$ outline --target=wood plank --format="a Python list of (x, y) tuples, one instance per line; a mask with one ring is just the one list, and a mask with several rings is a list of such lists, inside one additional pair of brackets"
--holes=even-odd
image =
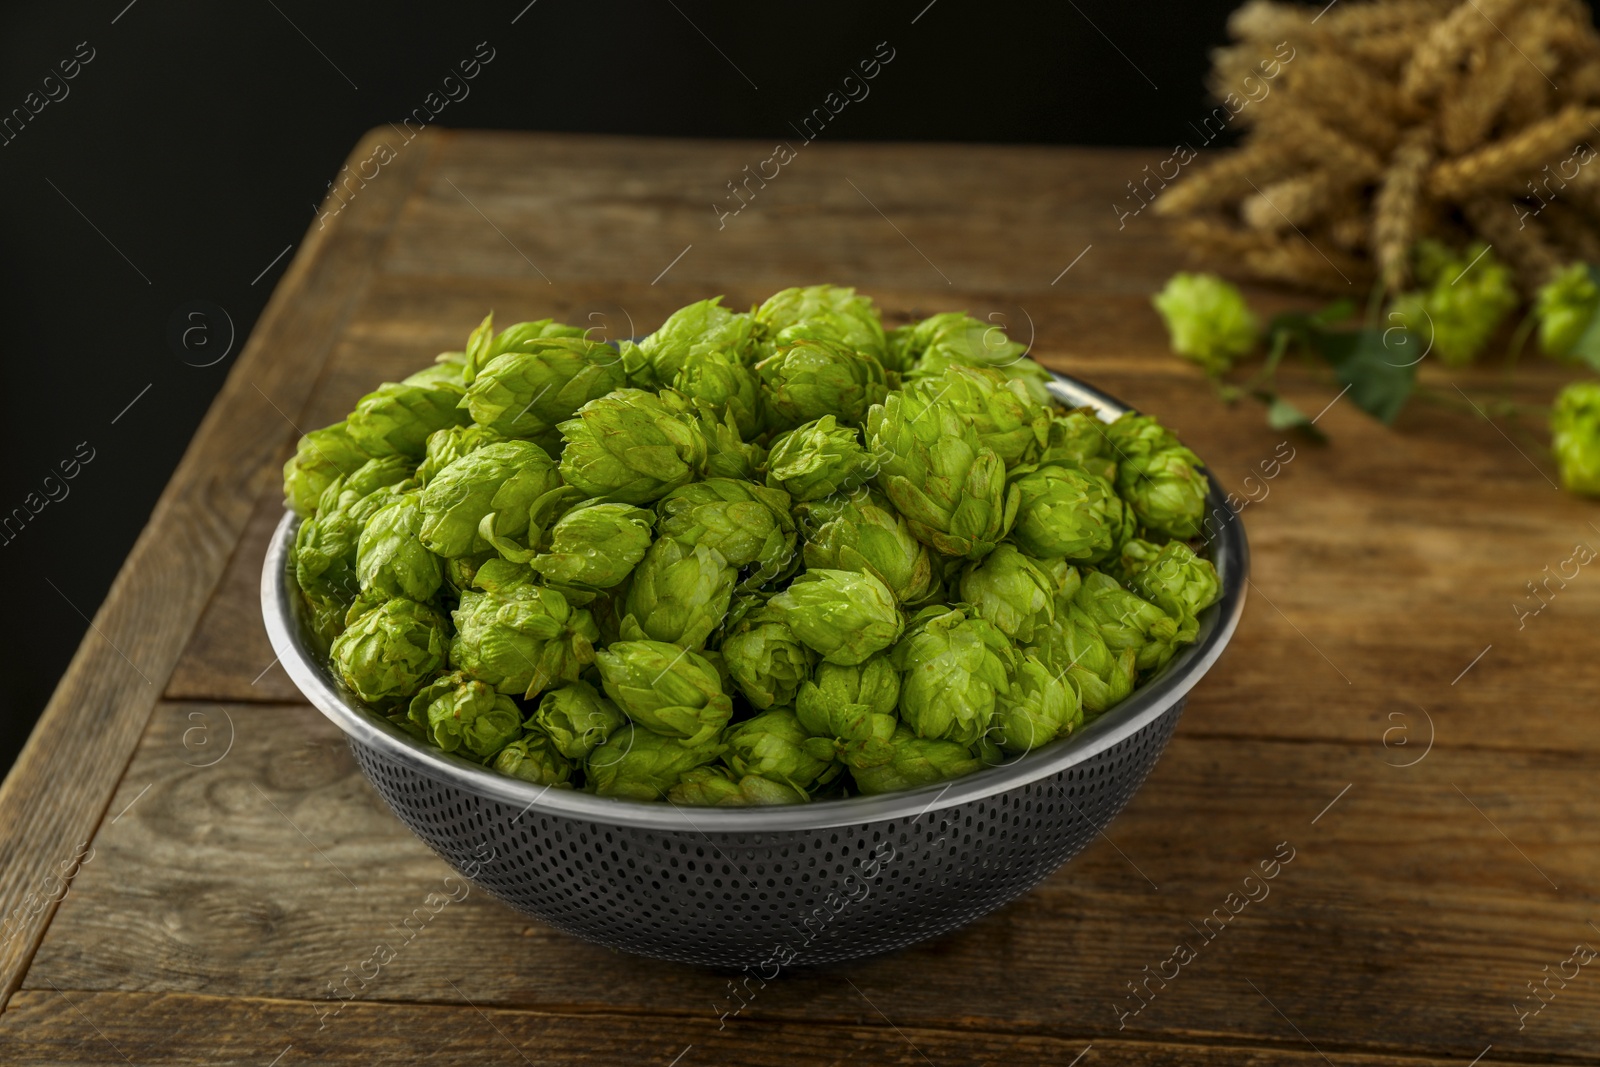
[[(407, 190), (430, 156), (432, 138), (403, 155), (325, 228), (312, 228), (191, 443), (24, 750), (0, 789), (0, 897), (7, 917), (92, 835), (145, 722), (219, 577), (263, 485), (259, 473), (294, 433), (282, 411), (297, 412), (312, 389), (319, 367), (381, 250)], [(52, 911), (26, 906), (0, 944), (0, 1006), (12, 992)], [(368, 157), (375, 142), (370, 136), (357, 145), (350, 162)]]
[[(1282, 1042), (1252, 1046), (1119, 1039), (1102, 1033), (1064, 1038), (897, 1025), (861, 997), (852, 1022), (834, 1025), (738, 1021), (719, 1033), (714, 1019), (609, 1013), (564, 1014), (466, 1006), (358, 1004), (320, 1030), (315, 1005), (291, 1000), (30, 990), (20, 993), (0, 1022), (0, 1051), (16, 1062), (52, 1067), (135, 1062), (152, 1067), (203, 1063), (216, 1067), (258, 1067), (262, 1064), (412, 1064), (445, 1054), (450, 1062), (558, 1067), (627, 1064), (745, 1067), (836, 1067), (841, 1064), (961, 1067), (989, 1067), (995, 1064), (1082, 1064), (1086, 1067), (1149, 1067), (1178, 1063), (1200, 1067), (1312, 1067), (1323, 1063), (1349, 1067), (1419, 1067), (1440, 1062), (1384, 1053), (1344, 1052), (1333, 1046), (1310, 1047), (1284, 1025)], [(1499, 1067), (1519, 1061), (1493, 1055), (1471, 1061), (1479, 1067)]]
[[(958, 1027), (1069, 1038), (1107, 1036), (1266, 1045), (1285, 1038), (1281, 1017), (1249, 989), (1252, 981), (1319, 1047), (1382, 1053), (1476, 1055), (1487, 1043), (1532, 1058), (1600, 1050), (1600, 983), (1584, 972), (1520, 1032), (1511, 1004), (1582, 941), (1600, 945), (1586, 921), (1600, 870), (1592, 760), (1581, 754), (1436, 749), (1414, 768), (1394, 769), (1369, 747), (1178, 736), (1135, 801), (1096, 844), (1022, 900), (964, 929), (883, 959), (798, 971), (763, 991), (741, 1020), (856, 1025), (862, 1011), (851, 981), (903, 1027)], [(25, 988), (322, 1000), (382, 944), (395, 948), (398, 922), (441, 886), (449, 869), (404, 829), (363, 781), (336, 730), (309, 707), (181, 704), (162, 705), (113, 804), (132, 808), (101, 830), (29, 971)], [(403, 942), (375, 981), (355, 986), (367, 1000), (490, 1004), (547, 1011), (709, 1015), (728, 1007), (727, 974), (632, 958), (569, 938), (472, 891)], [(1193, 931), (1282, 840), (1296, 851), (1266, 895), (1210, 944)], [(1197, 958), (1138, 1015), (1125, 986), (1168, 959), (1180, 939), (1198, 946)]]

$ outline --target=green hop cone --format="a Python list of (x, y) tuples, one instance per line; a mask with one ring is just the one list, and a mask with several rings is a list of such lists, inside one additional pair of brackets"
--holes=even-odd
[(700, 649), (726, 616), (738, 573), (717, 550), (701, 545), (688, 547), (670, 538), (662, 538), (652, 545), (633, 574), (623, 603), (619, 629), (624, 640), (665, 642), (691, 649)]
[(1540, 348), (1546, 355), (1564, 359), (1572, 354), (1600, 307), (1600, 288), (1594, 280), (1593, 269), (1584, 263), (1574, 263), (1563, 269), (1537, 291), (1535, 305)]
[(599, 795), (647, 801), (659, 800), (687, 773), (716, 759), (725, 747), (713, 741), (695, 744), (631, 724), (620, 728), (593, 750), (584, 762), (586, 789)]
[(1063, 672), (1079, 695), (1083, 711), (1089, 715), (1101, 714), (1128, 696), (1134, 687), (1137, 670), (1134, 650), (1129, 647), (1114, 653), (1108, 646), (1094, 620), (1073, 602), (1058, 609), (1057, 618), (1043, 635), (1039, 646), (1026, 650), (1053, 672)]
[(540, 552), (530, 560), (529, 566), (551, 583), (586, 590), (610, 589), (622, 583), (645, 556), (650, 545), (655, 517), (650, 511), (626, 504), (601, 502), (582, 505), (567, 512), (551, 526), (546, 543)]
[(700, 431), (706, 442), (705, 476), (709, 478), (725, 478), (743, 481), (757, 481), (757, 469), (764, 460), (764, 451), (759, 444), (744, 442), (730, 412), (719, 418), (710, 406), (701, 401), (692, 400), (672, 390), (664, 390), (659, 395), (671, 410), (682, 406), (687, 413), (685, 417)]
[(565, 443), (559, 468), (565, 481), (593, 497), (643, 506), (698, 478), (706, 463), (707, 440), (692, 418), (675, 415), (656, 395), (636, 389), (620, 389), (580, 407), (576, 417), (559, 425)]
[(902, 604), (920, 603), (935, 587), (930, 549), (913, 535), (905, 519), (881, 496), (863, 487), (851, 493), (806, 503), (798, 511), (805, 534), (803, 553), (806, 568), (844, 570), (871, 574), (882, 582)]
[(393, 598), (357, 618), (333, 643), (330, 653), (332, 666), (343, 683), (363, 701), (382, 710), (411, 698), (444, 664), (447, 638), (446, 623), (433, 608), (413, 600)]
[(981, 618), (969, 617), (962, 609), (931, 605), (918, 613), (891, 654), (891, 662), (902, 674), (899, 708), (901, 720), (920, 737), (946, 739), (967, 747), (976, 743), (988, 729), (997, 694), (1008, 690), (1010, 666), (1016, 654), (1003, 632)]
[(442, 750), (456, 753), (479, 762), (486, 761), (522, 734), (522, 711), (511, 698), (495, 691), (493, 687), (454, 671), (437, 679), (417, 693), (410, 702), (409, 719), (425, 729), (428, 738)]
[(857, 665), (872, 655), (894, 644), (904, 630), (904, 621), (891, 591), (871, 574), (825, 569), (810, 569), (798, 576), (787, 589), (769, 600), (769, 607), (786, 623), (798, 638), (830, 664)]
[(1209, 486), (1198, 457), (1180, 443), (1177, 437), (1153, 418), (1125, 413), (1106, 428), (1118, 464), (1116, 488), (1143, 527), (1184, 541), (1200, 535), (1206, 511), (1206, 496)]
[(595, 654), (605, 692), (633, 722), (655, 732), (703, 745), (713, 740), (732, 715), (732, 702), (723, 690), (717, 669), (706, 657), (671, 644), (654, 641), (619, 641)]
[(687, 305), (670, 315), (657, 330), (637, 345), (637, 366), (630, 369), (631, 385), (652, 390), (671, 384), (697, 357), (710, 353), (723, 353), (748, 367), (753, 360), (759, 326), (751, 314), (734, 312), (721, 306), (721, 296)]
[(857, 431), (852, 427), (839, 425), (833, 415), (825, 415), (774, 439), (767, 459), (766, 480), (768, 486), (782, 490), (798, 502), (817, 500), (842, 492), (849, 492), (870, 480), (875, 465), (861, 443)]
[(1229, 370), (1235, 360), (1249, 353), (1256, 343), (1259, 325), (1236, 287), (1212, 274), (1179, 272), (1173, 275), (1164, 288), (1152, 298), (1152, 303), (1166, 324), (1173, 352), (1194, 362), (1210, 375), (1217, 376)]
[(787, 330), (791, 336), (820, 337), (841, 344), (880, 361), (887, 353), (884, 333), (879, 315), (870, 298), (856, 294), (854, 289), (827, 285), (787, 288), (772, 296), (755, 310), (755, 318), (771, 338), (778, 338)]
[(1092, 410), (1076, 409), (1065, 414), (1052, 417), (1047, 435), (1047, 444), (1040, 457), (1041, 464), (1063, 461), (1074, 462), (1110, 483), (1115, 485), (1117, 465), (1107, 433), (1107, 427)]
[(1078, 695), (1065, 671), (1054, 672), (1032, 655), (1023, 655), (1011, 677), (1008, 692), (997, 696), (994, 717), (986, 738), (1008, 754), (1021, 754), (1048, 743), (1081, 723), (1083, 714)]
[(791, 428), (829, 415), (852, 427), (862, 422), (871, 406), (882, 401), (888, 390), (885, 371), (874, 357), (829, 340), (803, 338), (783, 346), (754, 366), (764, 390), (764, 401), (774, 427)]
[(1034, 457), (1047, 442), (1050, 425), (1050, 407), (1033, 396), (1021, 382), (989, 368), (953, 365), (936, 377), (919, 377), (907, 382), (903, 391), (916, 394), (927, 403), (938, 403), (957, 413), (973, 426), (981, 443), (998, 454), (1009, 468)]
[(809, 677), (815, 658), (811, 649), (800, 640), (776, 612), (762, 606), (745, 614), (722, 640), (720, 651), (729, 674), (739, 689), (755, 707), (762, 709), (791, 704), (800, 685)]
[(463, 388), (463, 369), (464, 353), (448, 352), (435, 357), (435, 362), (401, 379), (401, 385), (418, 385), (430, 387), (443, 386), (459, 389)]
[[(1115, 653), (1127, 649), (1134, 651), (1136, 669), (1143, 671), (1155, 670), (1164, 665), (1176, 651), (1176, 646), (1186, 638), (1180, 623), (1150, 602), (1126, 590), (1112, 577), (1104, 573), (1092, 572), (1085, 576), (1073, 602), (1094, 624), (1110, 650)], [(1193, 633), (1191, 628), (1186, 635), (1192, 641)]]
[(362, 591), (388, 597), (400, 596), (423, 602), (431, 601), (443, 582), (442, 560), (423, 546), (419, 538), (423, 515), (417, 493), (403, 493), (375, 512), (364, 525), (358, 544), (356, 574)]
[(303, 520), (297, 532), (293, 555), (297, 583), (307, 596), (329, 601), (342, 600), (347, 604), (358, 590), (356, 570), (358, 540), (369, 517), (396, 498), (409, 475), (409, 467), (401, 456), (370, 460), (349, 476), (338, 476), (324, 491), (314, 515)]
[(700, 546), (717, 551), (732, 567), (751, 570), (741, 586), (754, 588), (786, 572), (796, 553), (797, 533), (787, 493), (748, 482), (725, 478), (710, 478), (673, 490), (657, 503), (660, 537), (676, 541), (685, 547)]
[(1600, 381), (1577, 381), (1567, 385), (1557, 396), (1550, 420), (1552, 435), (1551, 449), (1557, 461), (1563, 486), (1571, 493), (1600, 497)]
[(457, 385), (411, 385), (400, 383), (386, 383), (361, 399), (347, 420), (348, 433), (353, 441), (372, 455), (400, 454), (418, 462), (425, 456), (427, 438), (437, 430), (467, 422), (466, 415), (457, 409), (464, 391)]
[(560, 787), (569, 787), (574, 771), (574, 762), (556, 749), (549, 737), (536, 732), (532, 732), (506, 745), (494, 758), (493, 769), (502, 774), (538, 785)]
[(505, 441), (472, 450), (441, 469), (422, 491), (421, 502), (424, 518), (419, 538), (429, 550), (450, 560), (486, 551), (496, 547), (482, 536), (483, 521), (490, 516), (491, 533), (504, 539), (526, 533), (530, 508), (536, 500), (559, 485), (560, 479), (548, 455), (532, 443), (521, 441)]
[(1185, 543), (1174, 541), (1158, 546), (1136, 538), (1123, 547), (1120, 558), (1112, 573), (1126, 588), (1153, 603), (1173, 619), (1195, 620), (1200, 612), (1218, 600), (1221, 594), (1220, 579), (1212, 563), (1196, 554)]
[(480, 567), (474, 579), (482, 590), (463, 591), (458, 608), (452, 614), (457, 631), (450, 647), (450, 665), (506, 694), (522, 694), (530, 699), (551, 686), (576, 681), (582, 669), (593, 661), (598, 631), (590, 613), (572, 606), (558, 591), (532, 584), (531, 573), (500, 560), (491, 560)]
[(786, 784), (756, 775), (747, 775), (736, 779), (726, 768), (701, 766), (687, 772), (667, 791), (666, 799), (673, 804), (688, 806), (745, 807), (798, 803), (806, 801), (806, 794)]
[(508, 437), (537, 437), (548, 434), (585, 404), (624, 386), (626, 377), (619, 353), (603, 343), (572, 337), (539, 339), (494, 357), (478, 372), (463, 401), (474, 422)]
[(580, 328), (558, 323), (551, 319), (519, 322), (498, 333), (493, 331), (493, 315), (491, 311), (469, 337), (465, 351), (461, 355), (461, 380), (468, 385), (472, 383), (481, 369), (498, 356), (509, 351), (522, 350), (546, 338), (583, 338), (587, 332)]
[(796, 718), (811, 736), (807, 750), (818, 756), (836, 757), (852, 768), (870, 767), (886, 762), (894, 755), (890, 742), (900, 721), (895, 714), (900, 694), (900, 676), (886, 655), (875, 656), (859, 665), (845, 666), (824, 663), (818, 666), (813, 678), (800, 686), (795, 702)]
[(475, 424), (464, 426), (451, 426), (436, 431), (428, 437), (424, 459), (416, 469), (415, 475), (418, 484), (425, 486), (446, 466), (465, 455), (487, 445), (503, 442), (506, 438), (494, 431)]
[(1133, 513), (1108, 482), (1073, 461), (1065, 460), (1043, 464), (1017, 477), (1012, 486), (1019, 494), (1019, 506), (1011, 537), (1023, 551), (1039, 560), (1068, 560), (1092, 563), (1111, 557), (1134, 532)]
[(994, 450), (982, 444), (974, 428), (953, 408), (898, 392), (871, 410), (866, 427), (869, 445), (878, 466), (877, 483), (909, 524), (910, 531), (920, 540), (943, 554), (977, 559), (988, 553), (1006, 534), (1015, 520), (1020, 499), (1014, 488), (1007, 485), (1004, 461)]
[(920, 737), (902, 723), (888, 743), (892, 752), (887, 760), (869, 767), (851, 767), (851, 774), (860, 792), (868, 796), (916, 788), (963, 776), (981, 769), (982, 763), (970, 754), (968, 747), (951, 741)]
[(299, 439), (295, 455), (288, 460), (283, 468), (284, 490), (287, 505), (303, 518), (316, 514), (319, 499), (330, 484), (340, 477), (354, 474), (361, 466), (374, 457), (350, 436), (346, 421), (312, 431)]
[(728, 750), (724, 758), (737, 776), (756, 775), (783, 783), (803, 792), (836, 775), (841, 767), (829, 758), (820, 759), (808, 753), (806, 743), (811, 737), (790, 708), (774, 708), (730, 727), (725, 737)]
[(907, 376), (910, 380), (941, 377), (952, 366), (983, 368), (998, 372), (1014, 382), (1038, 404), (1049, 405), (1051, 401), (1048, 385), (1051, 376), (1038, 364), (1027, 358), (1027, 346), (1009, 339), (1001, 326), (992, 321), (982, 321), (962, 312), (939, 313), (911, 326), (904, 342), (905, 357), (913, 361)]
[(692, 352), (686, 357), (681, 368), (670, 381), (672, 388), (693, 400), (702, 402), (719, 417), (730, 416), (741, 438), (754, 438), (764, 428), (764, 412), (759, 378), (749, 363), (736, 353), (720, 349)]
[(572, 760), (581, 761), (614, 732), (626, 724), (627, 718), (613, 702), (603, 696), (589, 683), (579, 680), (544, 693), (532, 717), (532, 724), (547, 734), (556, 752)]
[(1438, 243), (1426, 240), (1419, 242), (1415, 252), (1417, 278), (1423, 288), (1398, 295), (1390, 306), (1388, 318), (1425, 341), (1429, 350), (1448, 364), (1460, 366), (1472, 362), (1484, 349), (1508, 313), (1520, 303), (1511, 272), (1482, 242), (1475, 243), (1457, 255)]
[(1056, 598), (1063, 584), (1046, 571), (1046, 567), (1009, 544), (1002, 544), (982, 560), (967, 565), (959, 581), (960, 599), (972, 606), (977, 615), (1000, 629), (1006, 636), (1023, 645), (1034, 643), (1036, 632), (1042, 632), (1054, 619)]

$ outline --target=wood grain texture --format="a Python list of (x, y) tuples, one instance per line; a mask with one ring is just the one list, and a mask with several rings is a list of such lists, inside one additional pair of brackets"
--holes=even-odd
[[(251, 507), (266, 485), (269, 465), (295, 433), (284, 411), (297, 411), (311, 392), (323, 360), (380, 252), (414, 174), (428, 156), (431, 138), (395, 163), (387, 184), (375, 182), (326, 228), (311, 230), (165, 490), (16, 764), (0, 787), (0, 901), (9, 920), (24, 900), (48, 887), (50, 873), (91, 837), (145, 722), (237, 542)], [(52, 909), (27, 907), (27, 917), (9, 925), (0, 950), (0, 1005), (15, 987)], [(358, 144), (351, 161), (370, 155), (371, 140)]]
[[(296, 263), (203, 430), (213, 461), (188, 460), (167, 496), (207, 499), (175, 543), (203, 542), (194, 573), (173, 579), (159, 555), (129, 561), (144, 600), (167, 598), (134, 657), (170, 700), (156, 708), (92, 701), (56, 715), (0, 795), (0, 904), (11, 911), (47, 869), (91, 846), (0, 1025), (0, 1061), (268, 1062), (288, 1045), (308, 1062), (459, 1060), (666, 1063), (692, 1043), (683, 1063), (1068, 1063), (1093, 1041), (1082, 1063), (1468, 1063), (1492, 1044), (1482, 1063), (1600, 1061), (1600, 972), (1581, 971), (1534, 1017), (1528, 988), (1588, 941), (1600, 882), (1593, 634), (1600, 584), (1586, 569), (1520, 625), (1513, 605), (1538, 606), (1525, 585), (1600, 536), (1596, 508), (1555, 491), (1537, 436), (1492, 425), (1461, 401), (1501, 391), (1499, 369), (1420, 368), (1438, 403), (1418, 399), (1392, 429), (1366, 419), (1313, 367), (1288, 367), (1282, 387), (1331, 434), (1328, 446), (1285, 441), (1250, 407), (1226, 409), (1196, 370), (1173, 358), (1147, 297), (1183, 259), (1149, 216), (1119, 224), (1111, 205), (1156, 152), (958, 146), (810, 145), (738, 215), (717, 220), (727, 181), (772, 151), (769, 145), (544, 135), (448, 134), (410, 146)], [(550, 315), (612, 338), (646, 333), (676, 306), (717, 293), (744, 307), (785, 285), (826, 280), (863, 287), (893, 324), (959, 306), (1003, 324), (1045, 364), (1086, 379), (1172, 425), (1247, 505), (1254, 588), (1234, 643), (1192, 696), (1174, 744), (1109, 836), (1017, 903), (963, 930), (887, 958), (787, 974), (718, 1034), (729, 976), (630, 958), (564, 937), (474, 891), (440, 915), (323, 1031), (330, 993), (449, 873), (365, 786), (335, 730), (300, 700), (271, 660), (255, 592), (292, 432), (245, 380), (241, 368), (304, 429), (338, 420), (362, 394), (456, 347), (490, 307), (502, 322)], [(1280, 877), (1137, 1014), (1125, 984), (1142, 980), (1283, 840), (1298, 851)], [(1535, 361), (1507, 396), (1545, 402), (1567, 372)], [(1304, 305), (1294, 295), (1250, 290), (1262, 313)], [(14, 977), (38, 938), (0, 949)], [(79, 703), (113, 683), (79, 676), (69, 693)], [(11, 877), (11, 856), (26, 856), (33, 881)]]
[[(1188, 1039), (1245, 1046), (1278, 1042), (1286, 1032), (1279, 1009), (1319, 1048), (1472, 1057), (1490, 1043), (1528, 1057), (1600, 1050), (1600, 975), (1581, 974), (1520, 1031), (1512, 1004), (1580, 942), (1600, 943), (1586, 923), (1600, 873), (1600, 829), (1592, 822), (1591, 760), (1581, 755), (1437, 749), (1413, 768), (1395, 768), (1360, 746), (1191, 738), (1179, 734), (1144, 788), (1101, 840), (1022, 900), (960, 931), (878, 960), (797, 971), (761, 991), (740, 1021), (859, 1025), (862, 992), (900, 1025), (1074, 1038)], [(335, 728), (309, 707), (182, 703), (161, 705), (113, 805), (132, 808), (101, 832), (30, 969), (25, 988), (269, 997), (308, 1001), (342, 1018), (344, 999), (491, 1005), (537, 1011), (708, 1017), (730, 1008), (727, 974), (628, 957), (572, 939), (473, 891), (421, 925), (403, 925), (430, 892), (449, 893), (448, 868), (402, 827), (365, 783)], [(1293, 856), (1258, 900), (1209, 940), (1194, 930), (1284, 841)], [(1143, 981), (1184, 940), (1198, 956), (1139, 1013), (1125, 983)], [(395, 955), (370, 982), (362, 974), (379, 944)]]
[[(1427, 1067), (1440, 1061), (1312, 1048), (1284, 1025), (1284, 1040), (1255, 1047), (1217, 1046), (1196, 1042), (1042, 1037), (911, 1026), (889, 1021), (862, 998), (855, 1022), (836, 1025), (740, 1022), (720, 1032), (702, 1020), (682, 1017), (513, 1011), (477, 1006), (361, 1004), (319, 1031), (313, 1005), (280, 999), (23, 991), (0, 1021), (0, 1054), (39, 1067), (137, 1063), (157, 1067), (203, 1063), (211, 1067), (296, 1067), (301, 1064), (413, 1065), (420, 1062), (525, 1067), (529, 1064), (652, 1065), (659, 1067), (839, 1067), (844, 1064), (953, 1067), (1046, 1066), (1059, 1067), (1315, 1067), (1326, 1063), (1344, 1067)], [(1478, 1067), (1501, 1067), (1518, 1061), (1493, 1055), (1475, 1061)]]

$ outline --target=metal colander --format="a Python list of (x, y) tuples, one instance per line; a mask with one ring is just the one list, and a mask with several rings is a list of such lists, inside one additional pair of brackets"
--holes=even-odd
[[(885, 952), (953, 930), (1011, 901), (1059, 868), (1106, 827), (1141, 785), (1175, 729), (1187, 693), (1219, 656), (1241, 613), (1248, 551), (1241, 524), (1213, 478), (1210, 503), (1219, 521), (1212, 544), (1224, 594), (1202, 617), (1198, 640), (1132, 696), (1081, 731), (1014, 760), (941, 785), (901, 793), (767, 809), (703, 809), (599, 797), (566, 789), (548, 789), (503, 776), (423, 744), (366, 709), (330, 674), (304, 624), (288, 558), (299, 520), (289, 513), (276, 531), (263, 569), (262, 595), (265, 624), (280, 661), (307, 699), (344, 731), (360, 768), (401, 821), (466, 878), (514, 907), (570, 934), (626, 951), (680, 962), (735, 968), (817, 964)], [(1070, 406), (1092, 406), (1109, 419), (1128, 408), (1077, 381), (1058, 376), (1051, 389)]]

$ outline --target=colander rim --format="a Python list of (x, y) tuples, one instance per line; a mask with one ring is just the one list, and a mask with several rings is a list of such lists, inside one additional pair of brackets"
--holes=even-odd
[[(532, 813), (622, 827), (709, 834), (755, 834), (821, 830), (883, 822), (913, 822), (928, 812), (978, 802), (1068, 770), (1142, 730), (1179, 703), (1222, 654), (1242, 615), (1248, 569), (1248, 546), (1241, 520), (1208, 468), (1208, 501), (1213, 516), (1220, 515), (1212, 548), (1223, 589), (1220, 600), (1202, 613), (1197, 641), (1180, 652), (1161, 673), (1080, 732), (1004, 763), (951, 781), (907, 791), (778, 807), (752, 808), (686, 808), (670, 803), (601, 797), (570, 789), (543, 787), (508, 777), (427, 745), (360, 705), (326, 669), (308, 641), (288, 560), (300, 519), (288, 510), (275, 528), (263, 567), (260, 589), (264, 624), (278, 660), (304, 697), (355, 743), (379, 749), (393, 762), (481, 797), (519, 808), (518, 819)], [(1050, 391), (1070, 406), (1091, 407), (1106, 421), (1134, 408), (1072, 377), (1051, 371)]]

